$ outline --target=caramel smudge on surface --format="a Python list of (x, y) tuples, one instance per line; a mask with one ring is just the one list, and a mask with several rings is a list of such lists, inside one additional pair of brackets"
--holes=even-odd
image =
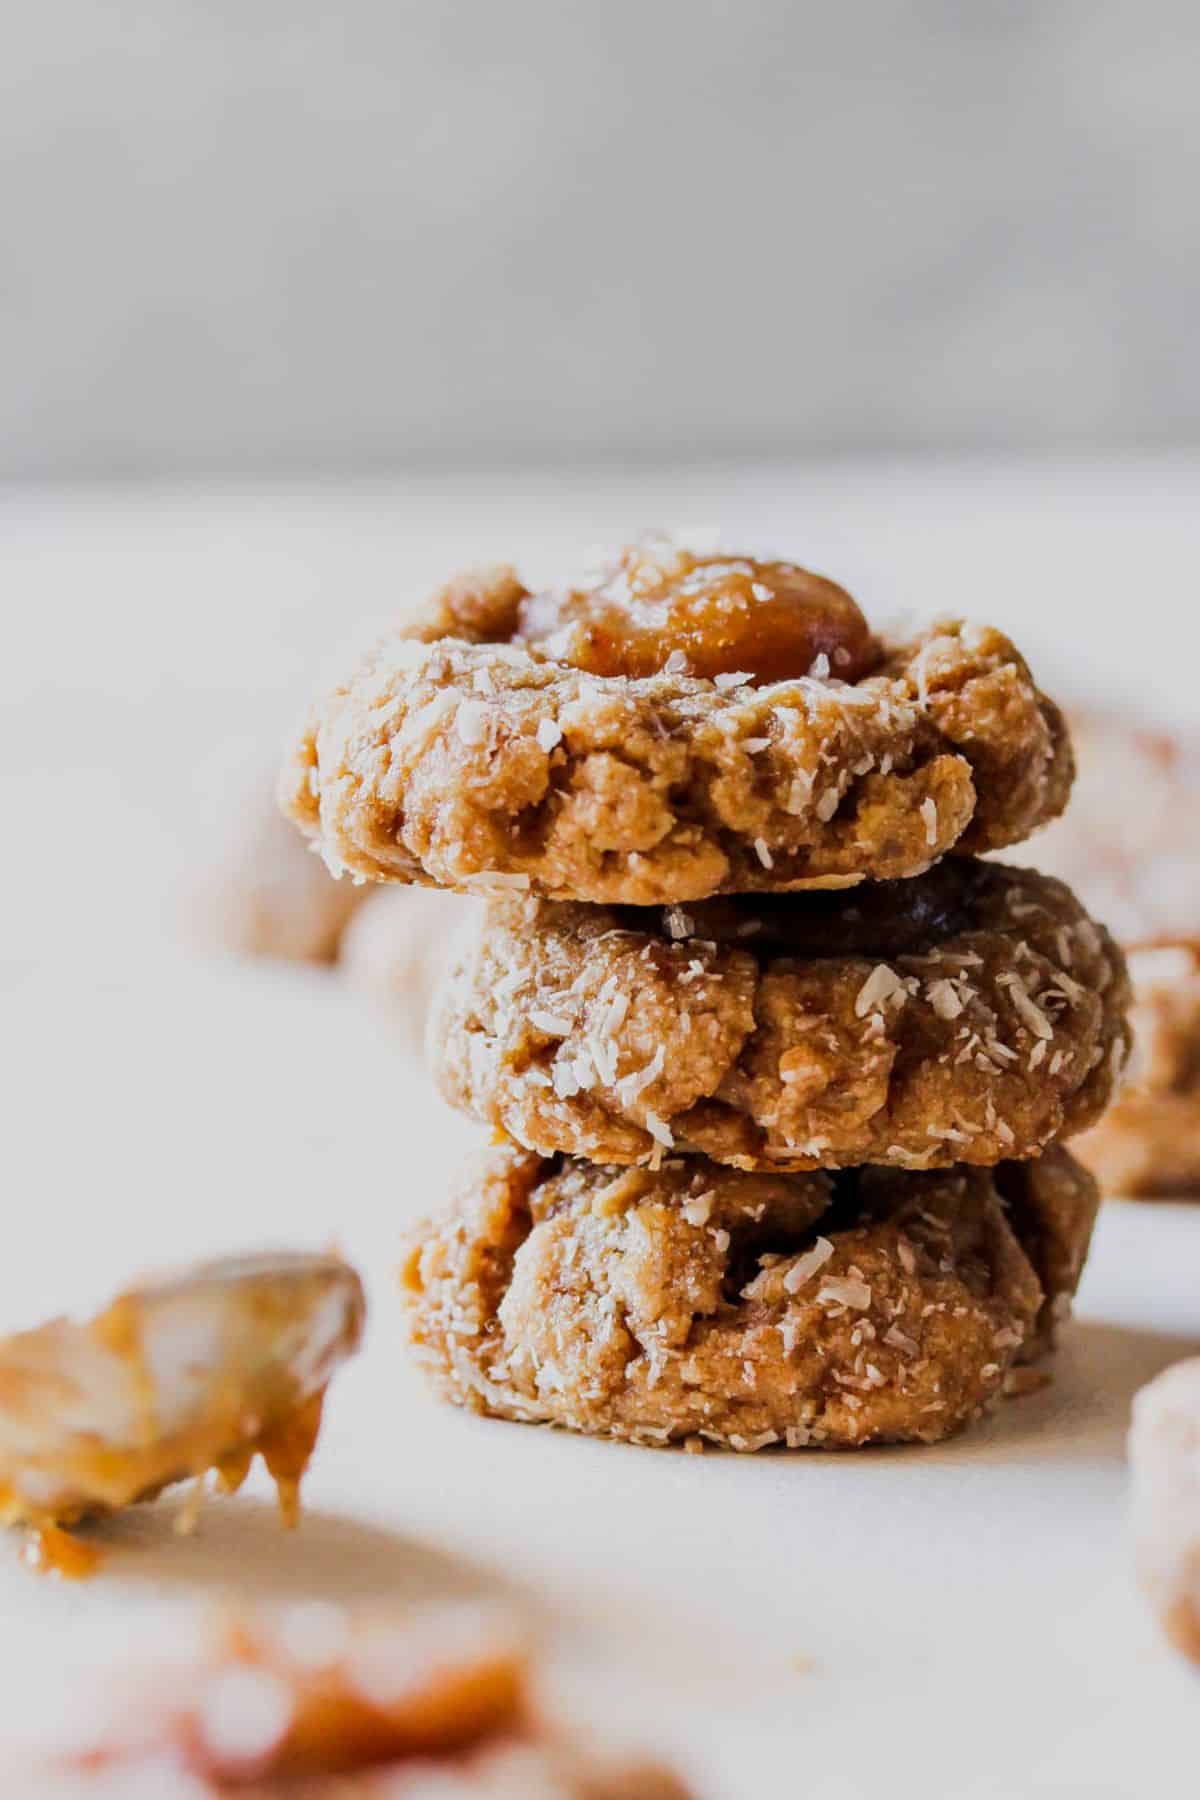
[(90, 1579), (97, 1571), (103, 1559), (99, 1550), (56, 1525), (47, 1523), (30, 1529), (22, 1554), (26, 1565), (40, 1574), (55, 1575), (65, 1580), (76, 1581)]

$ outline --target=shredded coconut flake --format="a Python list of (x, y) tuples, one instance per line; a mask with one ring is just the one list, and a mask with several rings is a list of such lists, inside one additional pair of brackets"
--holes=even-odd
[(645, 1115), (645, 1127), (657, 1143), (667, 1148), (672, 1148), (674, 1144), (673, 1134), (668, 1124), (655, 1113), (647, 1111)]
[(489, 713), (487, 708), (481, 702), (468, 699), (461, 702), (458, 708), (455, 723), (457, 734), (463, 743), (469, 746), (475, 746), (483, 742), (487, 735)]
[(956, 1019), (964, 1009), (963, 1002), (954, 985), (948, 978), (940, 978), (930, 983), (928, 991), (929, 1002), (938, 1018), (948, 1021)]
[(726, 690), (745, 685), (753, 679), (752, 673), (744, 671), (719, 672), (714, 678), (714, 686), (720, 690)]
[(662, 1070), (665, 1062), (665, 1047), (660, 1043), (649, 1062), (640, 1069), (625, 1076), (616, 1083), (623, 1106), (629, 1106), (649, 1086), (655, 1081)]
[(834, 1248), (831, 1240), (819, 1236), (813, 1246), (797, 1258), (783, 1277), (782, 1285), (787, 1292), (795, 1294), (820, 1270), (833, 1254)]
[(560, 1062), (555, 1065), (552, 1075), (552, 1082), (555, 1093), (560, 1099), (569, 1100), (579, 1093), (581, 1085), (574, 1065), (568, 1062)]
[(536, 738), (539, 745), (546, 752), (553, 750), (562, 740), (563, 734), (557, 720), (545, 716), (539, 722), (536, 733)]
[(920, 1346), (914, 1339), (902, 1330), (899, 1326), (892, 1324), (883, 1335), (883, 1341), (890, 1346), (899, 1350), (910, 1357), (918, 1354)]
[(1022, 1021), (1037, 1039), (1050, 1040), (1054, 1035), (1052, 1022), (1026, 989), (1020, 977), (1013, 971), (999, 976), (998, 982), (1009, 990), (1015, 1008)]
[(871, 1287), (861, 1279), (849, 1276), (844, 1278), (834, 1277), (828, 1278), (817, 1295), (818, 1302), (823, 1304), (827, 1302), (858, 1310), (866, 1310), (871, 1304), (872, 1292)]
[(886, 964), (880, 963), (873, 969), (857, 995), (855, 1002), (855, 1015), (861, 1019), (889, 1004), (902, 1004), (907, 997), (907, 989), (902, 979)]
[(464, 878), (463, 886), (466, 891), (485, 896), (502, 894), (507, 892), (528, 890), (530, 886), (530, 877), (523, 873), (510, 873), (498, 871), (484, 871)]
[(921, 804), (921, 815), (925, 825), (926, 841), (929, 846), (933, 846), (937, 843), (938, 835), (938, 813), (936, 803), (931, 797), (927, 797)]
[(569, 1018), (538, 1008), (532, 1008), (530, 1014), (530, 1023), (539, 1031), (549, 1036), (562, 1038), (568, 1036), (573, 1028), (573, 1023)]
[(774, 860), (766, 841), (761, 836), (755, 839), (754, 849), (759, 860), (765, 869), (770, 870), (774, 868)]

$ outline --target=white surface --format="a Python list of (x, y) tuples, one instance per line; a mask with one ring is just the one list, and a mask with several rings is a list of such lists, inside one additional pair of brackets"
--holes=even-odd
[(317, 494), (9, 496), (0, 506), (0, 590), (6, 595), (0, 788), (10, 871), (0, 949), (5, 1055), (5, 1191), (12, 1228), (0, 1271), (0, 1330), (103, 1296), (144, 1265), (241, 1245), (338, 1242), (366, 1272), (374, 1305), (366, 1352), (334, 1387), (300, 1536), (283, 1539), (257, 1497), (210, 1509), (195, 1541), (173, 1540), (167, 1503), (116, 1527), (106, 1573), (81, 1589), (37, 1581), (0, 1544), (0, 1716), (8, 1739), (55, 1714), (80, 1667), (117, 1658), (215, 1585), (409, 1597), (444, 1591), (506, 1592), (545, 1636), (552, 1681), (597, 1728), (675, 1748), (706, 1795), (918, 1796), (1183, 1795), (1193, 1788), (1196, 1680), (1165, 1651), (1132, 1583), (1121, 1446), (1132, 1389), (1200, 1341), (1200, 1208), (1109, 1206), (1053, 1385), (945, 1449), (741, 1459), (639, 1451), (469, 1418), (434, 1406), (401, 1358), (391, 1273), (401, 1222), (437, 1201), (471, 1130), (444, 1112), (377, 1016), (327, 974), (203, 959), (180, 942), (178, 892), (236, 791), (205, 783), (225, 739), (277, 735), (322, 653), (404, 595), (473, 556), (524, 551), (536, 568), (629, 524), (711, 520), (809, 559), (855, 586), (876, 612), (957, 606), (1014, 626), (1055, 685), (1120, 690), (1186, 715), (1196, 651), (1189, 598), (1200, 547), (1194, 466), (1121, 470), (779, 470), (588, 484), (565, 479)]

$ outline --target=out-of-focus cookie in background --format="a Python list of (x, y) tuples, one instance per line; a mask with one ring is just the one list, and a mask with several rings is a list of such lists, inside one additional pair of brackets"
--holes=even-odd
[(268, 752), (276, 747), (230, 743), (217, 752), (197, 779), (198, 794), (221, 798), (206, 826), (207, 852), (197, 855), (194, 876), (185, 881), (180, 911), (187, 936), (215, 954), (331, 966), (369, 1003), (382, 1009), (403, 1051), (419, 1057), (436, 977), (444, 959), (444, 947), (459, 925), (483, 903), (467, 896), (416, 887), (383, 886), (335, 877), (279, 810), (275, 796), (277, 763)]
[(1079, 770), (1071, 809), (1038, 840), (1032, 857), (1039, 867), (1066, 880), (1127, 948), (1135, 990), (1135, 1049), (1124, 1091), (1101, 1123), (1072, 1145), (1110, 1195), (1143, 1198), (1200, 1198), (1200, 739), (1140, 726), (1119, 715), (1094, 710), (1075, 713), (1071, 722)]

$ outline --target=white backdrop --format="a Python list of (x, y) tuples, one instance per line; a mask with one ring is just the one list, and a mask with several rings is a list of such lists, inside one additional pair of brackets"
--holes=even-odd
[(1200, 15), (1189, 0), (1036, 0), (962, 6), (939, 0), (596, 0), (257, 0), (45, 0), (12, 10), (0, 70), (0, 475), (323, 466), (516, 457), (783, 454), (834, 447), (1146, 444), (1200, 440), (1200, 210), (1196, 205)]

